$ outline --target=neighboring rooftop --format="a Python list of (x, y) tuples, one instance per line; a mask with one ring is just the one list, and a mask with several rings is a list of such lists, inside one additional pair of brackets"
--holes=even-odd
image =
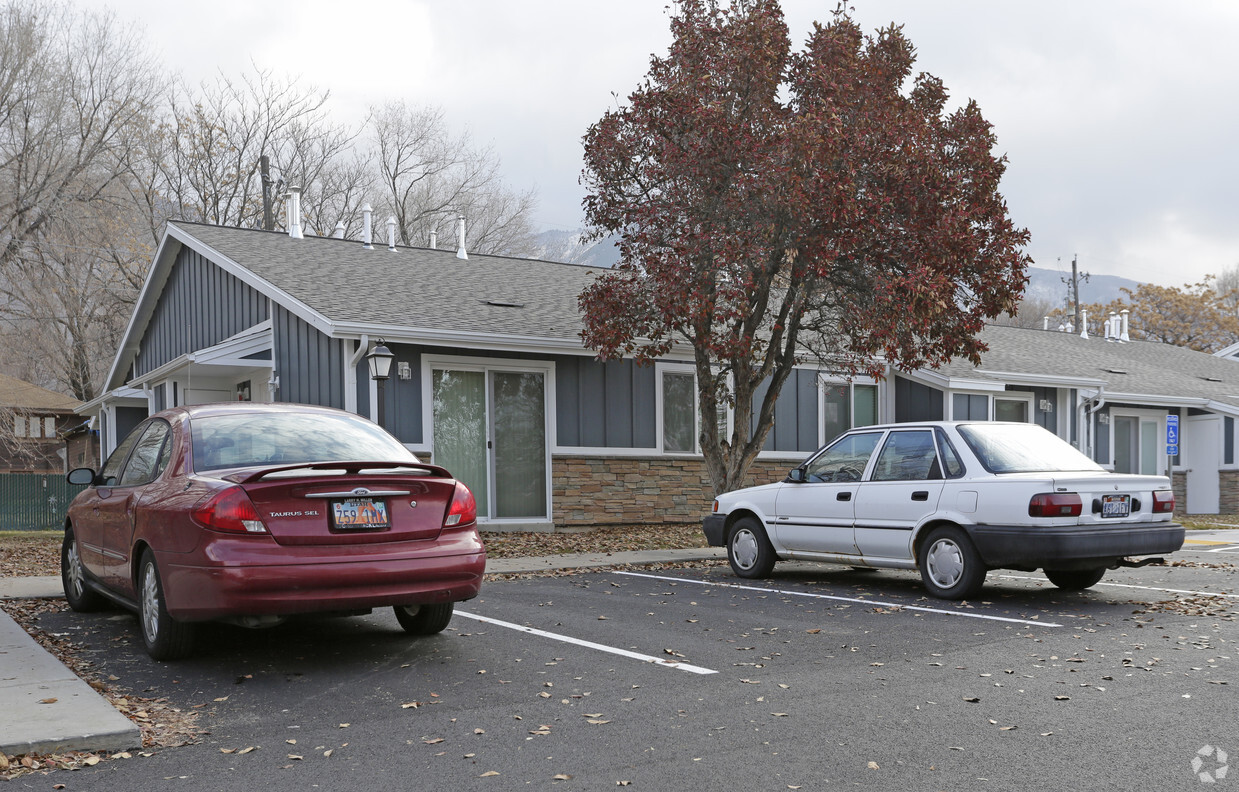
[(70, 412), (82, 403), (75, 398), (40, 387), (20, 379), (0, 374), (0, 406), (29, 410)]

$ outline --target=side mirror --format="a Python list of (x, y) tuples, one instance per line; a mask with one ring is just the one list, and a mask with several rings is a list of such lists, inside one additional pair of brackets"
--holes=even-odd
[(77, 468), (70, 471), (67, 475), (67, 479), (68, 483), (81, 486), (90, 485), (94, 483), (96, 479), (96, 474), (94, 470), (89, 468)]
[(787, 481), (794, 483), (805, 483), (807, 480), (807, 470), (803, 467), (800, 467), (790, 470), (787, 477)]

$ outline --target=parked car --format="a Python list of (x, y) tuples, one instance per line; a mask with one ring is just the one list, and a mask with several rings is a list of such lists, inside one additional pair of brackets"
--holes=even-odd
[(1081, 590), (1100, 582), (1107, 569), (1144, 564), (1129, 558), (1174, 552), (1182, 547), (1185, 529), (1172, 521), (1175, 500), (1168, 477), (1111, 473), (1050, 432), (1032, 424), (996, 422), (934, 422), (863, 427), (847, 432), (814, 454), (781, 482), (720, 494), (703, 526), (710, 546), (726, 546), (731, 567), (742, 578), (768, 577), (777, 560), (825, 561), (865, 568), (919, 569), (925, 588), (936, 597), (961, 600), (977, 594), (989, 569), (1043, 570), (1051, 582), (1062, 589)]
[(76, 611), (91, 611), (111, 601), (137, 612), (145, 649), (155, 660), (175, 659), (191, 652), (196, 623), (215, 619), (252, 627), (274, 625), (295, 614), (326, 613), (356, 614), (391, 605), (402, 628), (415, 636), (437, 633), (449, 624), (455, 603), (478, 595), (486, 559), (476, 522), (476, 503), (470, 490), (441, 467), (424, 463), (384, 430), (357, 415), (334, 409), (290, 404), (229, 403), (171, 408), (147, 418), (122, 440), (99, 472), (83, 467), (68, 473), (69, 482), (88, 486), (69, 506), (62, 549), (62, 578), (68, 604)]

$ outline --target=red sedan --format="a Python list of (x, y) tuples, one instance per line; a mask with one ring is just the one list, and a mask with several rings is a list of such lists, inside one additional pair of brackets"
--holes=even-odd
[(138, 613), (145, 650), (158, 661), (183, 657), (192, 650), (195, 623), (214, 619), (254, 627), (274, 625), (297, 613), (359, 614), (390, 605), (403, 629), (418, 636), (442, 632), (452, 617), (453, 603), (477, 596), (485, 567), (485, 553), (476, 525), (476, 504), (471, 491), (442, 468), (422, 462), (383, 429), (354, 414), (328, 408), (283, 404), (230, 403), (172, 408), (152, 416), (132, 430), (98, 472), (82, 467), (69, 473), (69, 482), (88, 486), (69, 507), (62, 550), (62, 576), (67, 602), (77, 611), (91, 611), (113, 601)]

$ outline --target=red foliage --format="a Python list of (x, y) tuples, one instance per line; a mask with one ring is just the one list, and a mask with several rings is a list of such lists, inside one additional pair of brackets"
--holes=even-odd
[[(628, 97), (628, 105), (605, 114), (585, 136), (586, 215), (599, 232), (620, 234), (621, 264), (581, 294), (585, 342), (605, 358), (628, 355), (650, 361), (686, 341), (694, 348), (703, 416), (725, 398), (736, 407), (735, 433), (723, 443), (712, 421), (702, 421), (702, 445), (717, 489), (739, 479), (766, 438), (779, 389), (796, 361), (809, 354), (842, 374), (881, 374), (887, 362), (905, 369), (934, 366), (961, 355), (976, 361), (983, 348), (976, 337), (986, 318), (1013, 311), (1024, 288), (1027, 232), (1012, 225), (998, 187), (1006, 159), (991, 154), (996, 139), (974, 102), (948, 113), (942, 81), (928, 74), (911, 77), (915, 51), (898, 26), (866, 36), (845, 12), (814, 28), (803, 50), (794, 53), (777, 0), (682, 0), (671, 22), (674, 40), (666, 57), (654, 57), (644, 83)], [(768, 379), (771, 385), (761, 406), (752, 405), (752, 394)], [(748, 432), (753, 407), (758, 408), (758, 431)]]

